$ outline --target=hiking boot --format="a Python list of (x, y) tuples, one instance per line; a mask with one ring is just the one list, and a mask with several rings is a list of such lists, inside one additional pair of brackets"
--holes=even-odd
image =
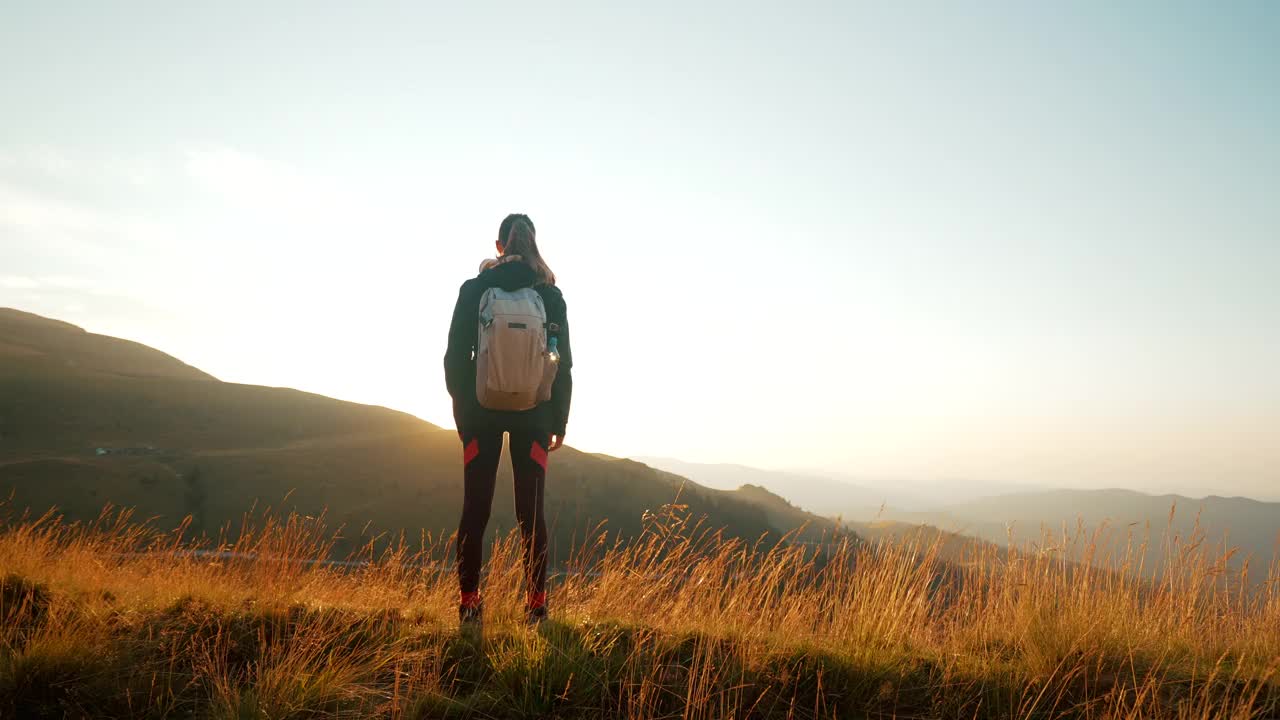
[(527, 614), (527, 623), (531, 626), (536, 626), (540, 625), (548, 619), (548, 611), (546, 606), (544, 605), (534, 608), (528, 609)]

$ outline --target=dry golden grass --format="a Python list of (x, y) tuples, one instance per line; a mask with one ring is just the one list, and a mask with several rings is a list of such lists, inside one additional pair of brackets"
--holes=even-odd
[(1196, 538), (1169, 538), (1157, 581), (1125, 557), (1092, 557), (1090, 568), (1067, 560), (1089, 554), (1094, 537), (1080, 533), (1017, 553), (978, 544), (961, 562), (942, 562), (936, 545), (905, 539), (883, 544), (749, 544), (721, 539), (670, 507), (649, 517), (643, 538), (625, 547), (600, 542), (583, 548), (552, 584), (553, 621), (533, 631), (522, 625), (518, 544), (510, 537), (494, 544), (485, 582), (487, 613), (483, 636), (458, 632), (455, 616), (456, 588), (448, 539), (404, 543), (361, 566), (334, 566), (311, 562), (327, 555), (328, 541), (321, 519), (249, 517), (227, 542), (201, 546), (223, 555), (195, 555), (176, 533), (158, 534), (118, 514), (86, 528), (47, 518), (11, 523), (0, 536), (0, 717), (387, 717), (850, 718), (1260, 718), (1280, 715), (1280, 586), (1244, 589), (1222, 555)]

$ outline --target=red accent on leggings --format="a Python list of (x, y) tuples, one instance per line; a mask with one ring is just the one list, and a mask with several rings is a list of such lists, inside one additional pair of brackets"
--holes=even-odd
[(473, 438), (464, 448), (463, 458), (464, 460), (464, 466), (468, 464), (478, 456), (480, 451), (478, 438)]
[(478, 592), (461, 592), (460, 605), (465, 608), (473, 608), (477, 607), (481, 604), (480, 593)]
[(528, 598), (528, 610), (534, 610), (546, 606), (546, 592), (530, 592)]
[(546, 472), (548, 459), (547, 452), (540, 444), (535, 441), (532, 445), (530, 452), (531, 459), (541, 467)]

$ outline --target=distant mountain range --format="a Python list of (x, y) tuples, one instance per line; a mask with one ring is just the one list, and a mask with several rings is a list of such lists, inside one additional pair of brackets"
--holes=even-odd
[(760, 487), (781, 496), (802, 509), (826, 517), (843, 516), (847, 518), (862, 517), (874, 512), (882, 505), (890, 501), (893, 494), (882, 490), (860, 486), (821, 476), (759, 469), (735, 464), (704, 464), (659, 457), (635, 457), (636, 461), (689, 478), (702, 485), (721, 490), (735, 490), (745, 485)]
[(728, 490), (747, 484), (762, 487), (813, 513), (843, 520), (847, 525), (869, 539), (900, 535), (910, 527), (931, 527), (946, 537), (959, 534), (998, 544), (1045, 546), (1044, 531), (1054, 533), (1048, 544), (1061, 544), (1063, 533), (1073, 534), (1081, 524), (1088, 531), (1107, 528), (1094, 549), (1100, 557), (1122, 553), (1133, 532), (1138, 546), (1145, 536), (1151, 540), (1143, 558), (1148, 569), (1158, 567), (1164, 537), (1180, 537), (1187, 546), (1197, 528), (1209, 546), (1222, 543), (1239, 549), (1227, 566), (1238, 570), (1249, 559), (1249, 576), (1254, 582), (1265, 578), (1280, 542), (1280, 504), (1239, 497), (1208, 496), (1199, 500), (1177, 495), (1152, 495), (1129, 490), (1030, 490), (1023, 488), (986, 497), (973, 498), (976, 489), (954, 488), (931, 501), (911, 493), (921, 485), (908, 486), (908, 490), (859, 486), (816, 476), (764, 470), (735, 465), (708, 465), (649, 457), (643, 462), (684, 475), (712, 487)]
[(983, 497), (1032, 490), (1034, 486), (970, 480), (844, 477), (822, 471), (796, 471), (766, 470), (735, 464), (710, 464), (689, 462), (673, 458), (643, 456), (632, 458), (649, 465), (685, 476), (709, 487), (732, 490), (746, 483), (770, 489), (802, 507), (824, 515), (866, 519), (877, 513), (882, 506), (908, 511), (928, 511)]
[[(331, 523), (346, 525), (338, 552), (348, 551), (380, 533), (404, 533), (411, 539), (454, 531), (461, 504), (461, 450), (456, 433), (394, 410), (341, 401), (295, 390), (226, 383), (161, 352), (133, 342), (89, 333), (74, 325), (0, 307), (0, 497), (13, 496), (6, 506), (10, 514), (56, 507), (70, 520), (94, 520), (106, 503), (136, 508), (136, 517), (154, 517), (159, 527), (174, 527), (189, 514), (195, 532), (215, 533), (256, 505), (315, 515), (327, 508)], [(677, 500), (730, 535), (754, 540), (765, 532), (776, 537), (806, 523), (812, 537), (835, 530), (834, 522), (800, 511), (769, 492), (714, 490), (640, 463), (566, 448), (552, 456), (546, 500), (554, 552), (563, 553), (601, 521), (613, 537), (630, 538), (642, 531), (642, 514)], [(497, 492), (490, 532), (505, 532), (514, 526), (511, 491)], [(509, 487), (510, 475), (505, 458), (499, 487)]]
[(1280, 503), (1258, 501), (1249, 498), (1208, 496), (1199, 500), (1178, 495), (1154, 495), (1123, 489), (1085, 490), (1062, 489), (1003, 495), (951, 506), (942, 511), (923, 513), (886, 512), (886, 520), (927, 524), (999, 543), (1061, 544), (1061, 539), (1075, 533), (1082, 526), (1085, 531), (1105, 530), (1098, 538), (1096, 553), (1120, 555), (1132, 539), (1135, 547), (1145, 539), (1150, 541), (1143, 559), (1148, 568), (1158, 567), (1168, 538), (1179, 537), (1184, 548), (1202, 538), (1204, 547), (1237, 548), (1227, 567), (1239, 570), (1247, 560), (1251, 581), (1265, 579), (1280, 547)]

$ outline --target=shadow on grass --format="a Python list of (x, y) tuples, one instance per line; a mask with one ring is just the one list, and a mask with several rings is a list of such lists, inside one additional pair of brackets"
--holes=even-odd
[(761, 645), (697, 632), (670, 635), (616, 623), (569, 624), (552, 620), (531, 631), (523, 628), (491, 628), (483, 632), (441, 632), (436, 640), (440, 646), (440, 689), (421, 695), (406, 708), (408, 718), (680, 717), (688, 713), (724, 717), (849, 717), (963, 714), (983, 716), (984, 699), (992, 717), (1008, 717), (992, 699), (1019, 696), (1012, 685), (966, 682), (976, 693), (970, 702), (933, 694), (947, 671), (922, 660), (904, 666), (898, 657), (881, 663), (860, 661), (810, 647), (779, 654)]

